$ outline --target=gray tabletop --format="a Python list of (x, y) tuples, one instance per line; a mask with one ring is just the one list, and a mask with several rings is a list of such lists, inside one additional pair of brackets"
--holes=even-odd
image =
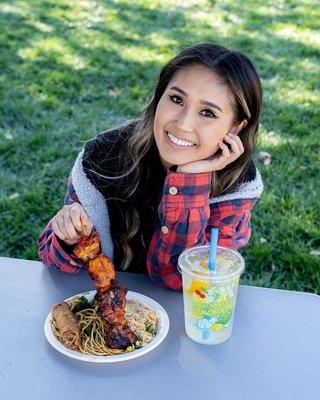
[(4, 258), (0, 258), (0, 394), (1, 400), (48, 399), (78, 400), (99, 399), (179, 399), (196, 400), (200, 397), (219, 399), (265, 399), (269, 400), (284, 399), (319, 399), (320, 384), (320, 297), (312, 294), (289, 291), (240, 286), (232, 337), (225, 343), (214, 346), (205, 346), (192, 342), (184, 332), (182, 294), (156, 286), (145, 276), (119, 272), (118, 279), (123, 284), (127, 284), (130, 290), (142, 293), (156, 300), (166, 309), (170, 320), (170, 329), (167, 337), (161, 345), (146, 355), (129, 361), (113, 364), (91, 364), (71, 359), (58, 352), (47, 343), (42, 326), (52, 304), (78, 293), (94, 289), (91, 279), (85, 271), (79, 274), (68, 274), (55, 270), (49, 270), (39, 262)]

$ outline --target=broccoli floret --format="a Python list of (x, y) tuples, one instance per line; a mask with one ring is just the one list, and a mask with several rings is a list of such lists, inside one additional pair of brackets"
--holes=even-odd
[(90, 309), (94, 308), (92, 306), (84, 296), (82, 296), (78, 298), (77, 297), (76, 301), (73, 306), (72, 311), (74, 314), (85, 309)]

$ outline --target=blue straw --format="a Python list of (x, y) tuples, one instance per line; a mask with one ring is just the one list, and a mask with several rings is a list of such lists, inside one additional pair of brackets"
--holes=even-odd
[(217, 251), (218, 235), (218, 229), (216, 228), (212, 228), (211, 231), (210, 245), (209, 256), (209, 262), (208, 267), (210, 271), (214, 271), (215, 269)]

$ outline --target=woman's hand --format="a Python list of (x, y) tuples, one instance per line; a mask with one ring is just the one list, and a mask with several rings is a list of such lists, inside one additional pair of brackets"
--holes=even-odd
[(76, 202), (70, 205), (65, 205), (51, 220), (52, 228), (54, 233), (63, 241), (67, 244), (70, 245), (76, 244), (79, 239), (84, 236), (89, 236), (91, 233), (93, 228), (93, 224), (81, 205)]
[(219, 146), (222, 151), (223, 152), (204, 160), (196, 161), (178, 166), (176, 172), (191, 173), (196, 173), (211, 172), (221, 170), (226, 166), (234, 161), (244, 152), (244, 148), (241, 140), (238, 135), (230, 133), (223, 137), (225, 141), (231, 145), (231, 150), (223, 141), (219, 141)]

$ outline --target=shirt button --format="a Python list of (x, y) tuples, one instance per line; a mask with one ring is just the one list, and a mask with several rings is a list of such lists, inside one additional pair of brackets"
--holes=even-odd
[(168, 234), (169, 230), (166, 226), (162, 226), (161, 230), (163, 234), (166, 234), (164, 235)]
[(169, 188), (169, 194), (172, 195), (176, 195), (178, 193), (178, 189), (175, 187), (173, 186)]

